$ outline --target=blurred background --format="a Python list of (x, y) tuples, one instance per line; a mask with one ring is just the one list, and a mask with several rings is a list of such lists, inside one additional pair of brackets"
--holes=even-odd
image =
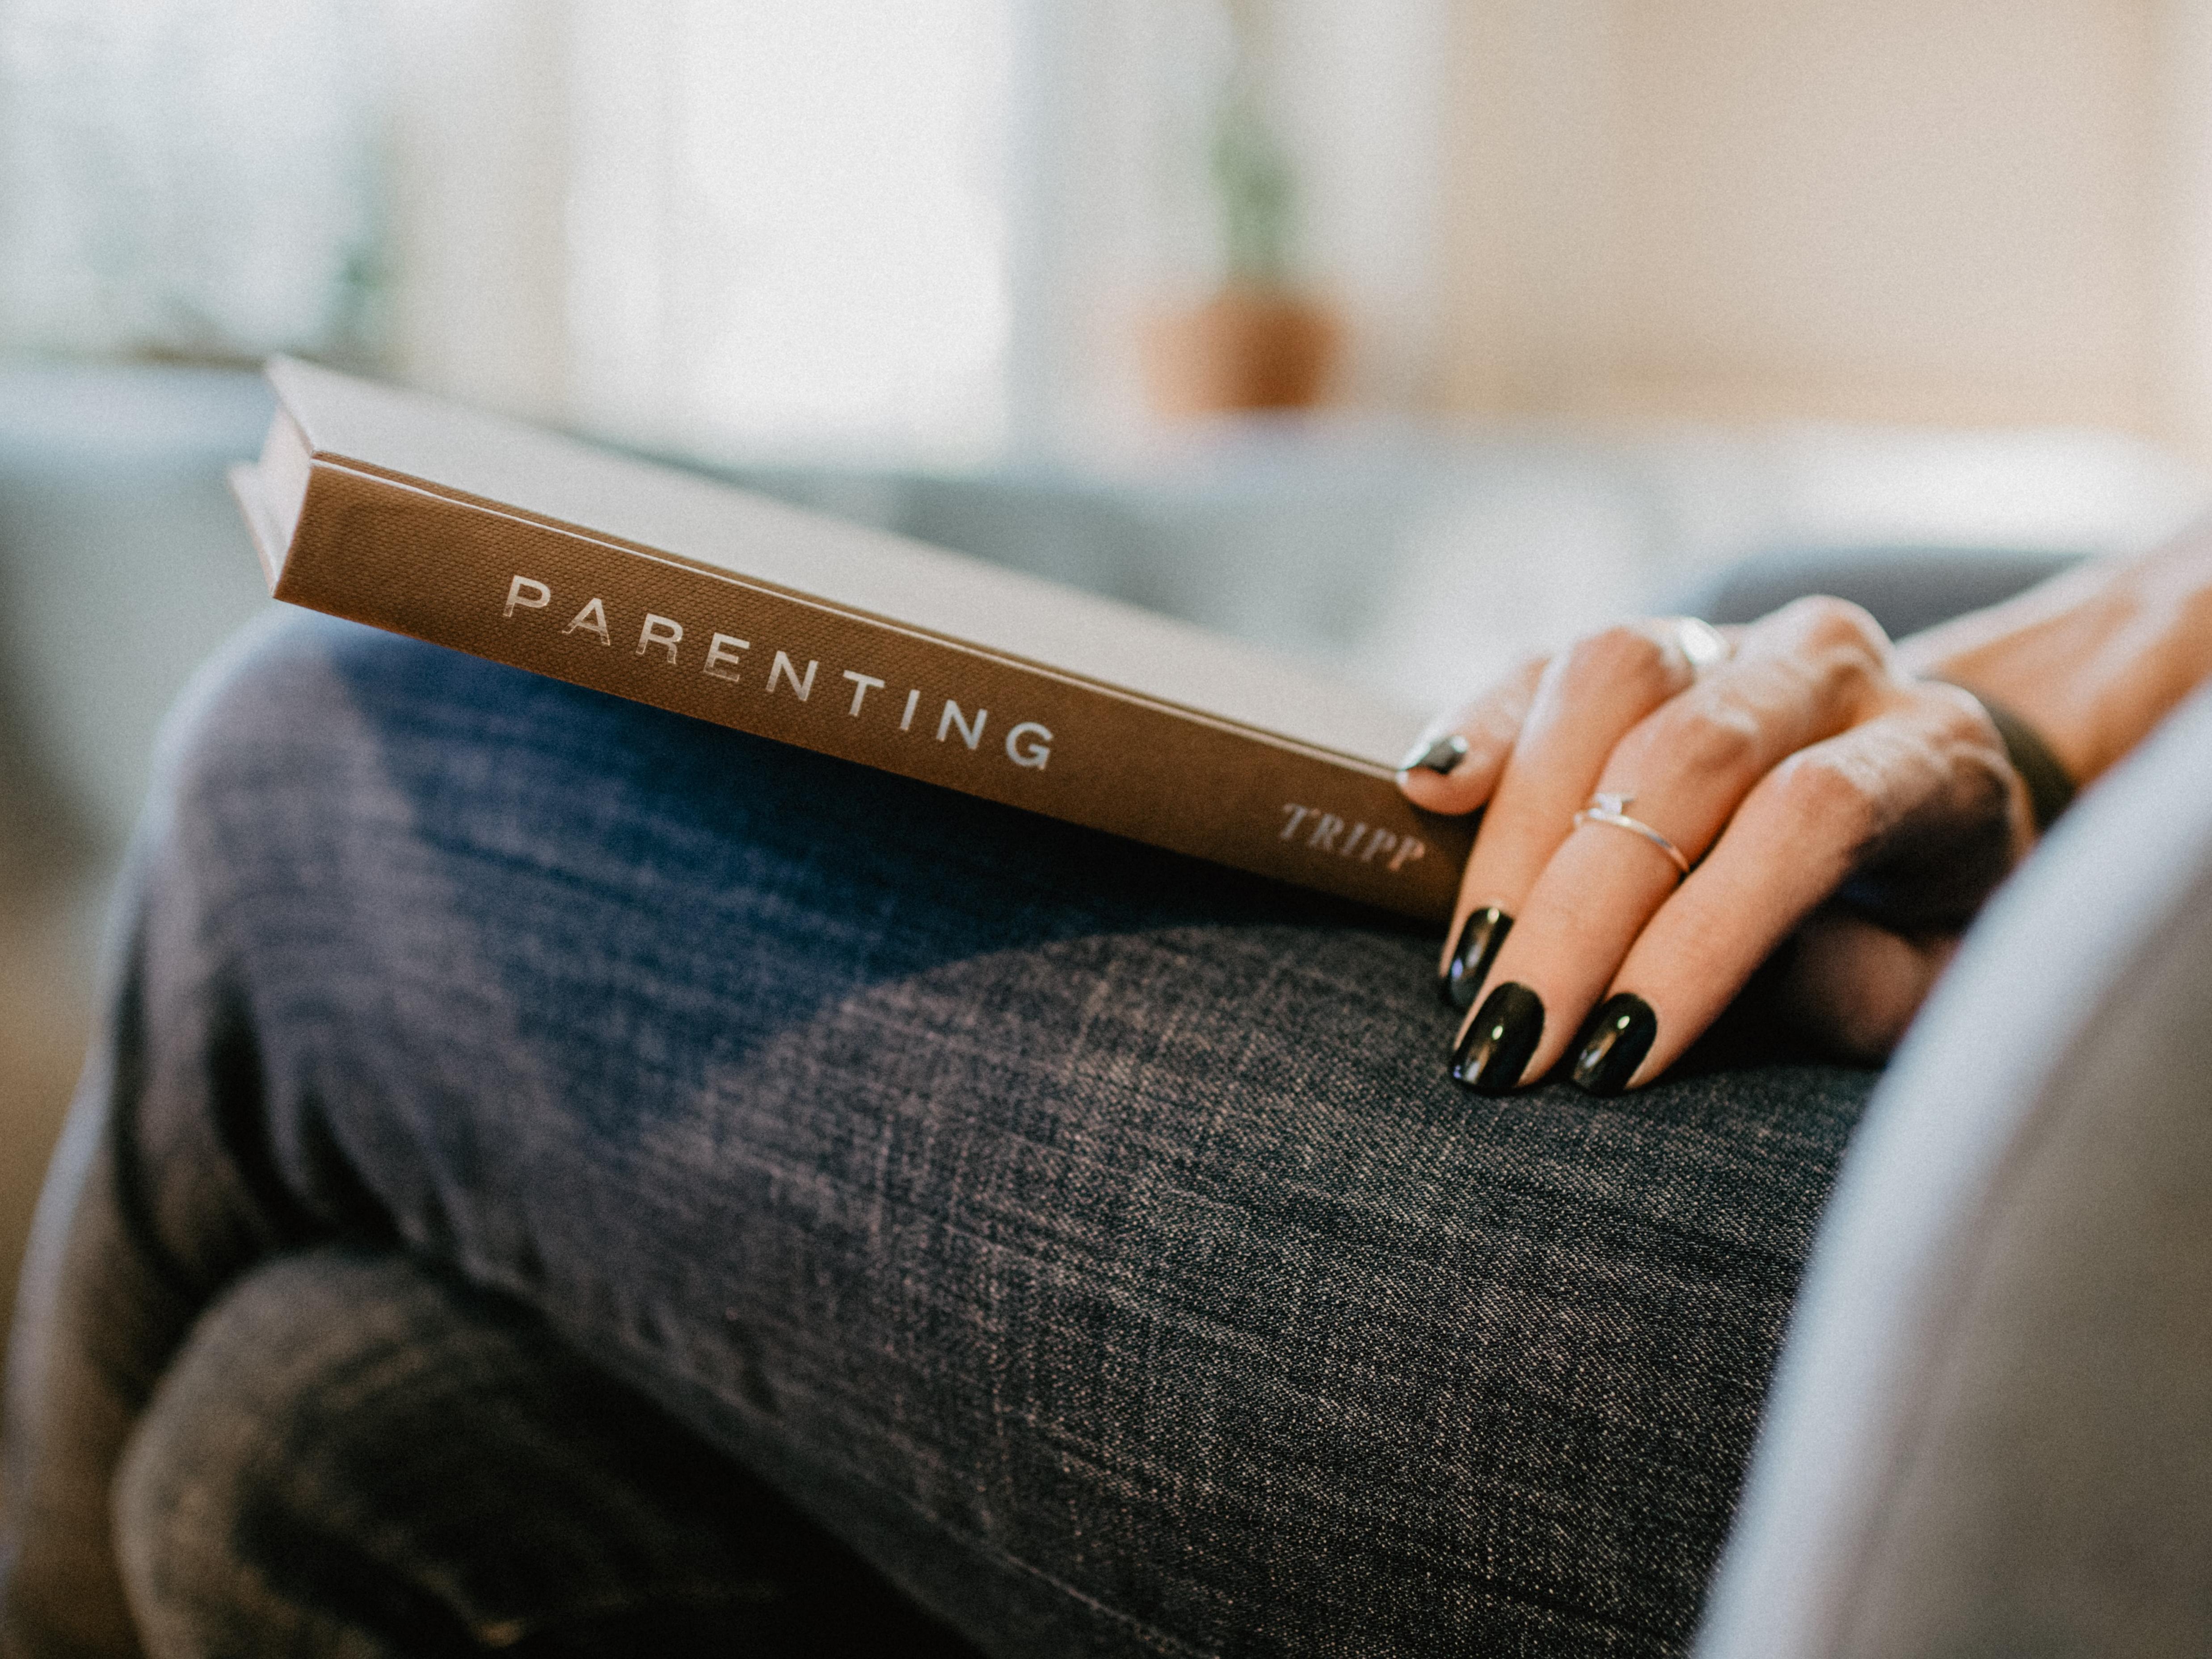
[(257, 448), (270, 408), (252, 366), (269, 351), (298, 352), (585, 432), (1245, 635), (1422, 702), (1440, 702), (1522, 652), (1621, 612), (1667, 605), (1729, 560), (1788, 550), (2113, 551), (2154, 540), (2197, 507), (2212, 456), (2212, 0), (0, 0), (0, 1267), (10, 1280), (28, 1202), (85, 1041), (98, 915), (143, 788), (161, 713), (201, 658), (267, 603), (219, 470)]

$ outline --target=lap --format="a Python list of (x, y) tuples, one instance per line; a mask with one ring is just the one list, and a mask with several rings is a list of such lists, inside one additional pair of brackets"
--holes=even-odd
[(280, 1257), (236, 1282), (201, 1316), (139, 1424), (115, 1484), (123, 1566), (144, 1646), (153, 1654), (344, 1654), (355, 1659), (429, 1659), (499, 1650), (526, 1659), (702, 1659), (734, 1651), (971, 1659), (973, 1651), (921, 1614), (745, 1470), (700, 1442), (557, 1340), (526, 1310), (403, 1255), (328, 1246)]
[(1868, 1085), (1861, 1074), (1788, 1066), (1711, 1074), (1606, 1102), (1555, 1087), (1489, 1101), (1445, 1079), (1449, 1019), (1426, 991), (1433, 942), (1396, 926), (1209, 867), (424, 647), (322, 623), (295, 623), (261, 643), (203, 704), (175, 753), (167, 823), (143, 850), (141, 920), (117, 1037), (116, 1144), (166, 1270), (210, 1297), (265, 1253), (334, 1235), (404, 1251), (531, 1308), (565, 1343), (775, 1483), (987, 1646), (1047, 1650), (1666, 1651), (1684, 1643), (1723, 1531), (1814, 1218)]

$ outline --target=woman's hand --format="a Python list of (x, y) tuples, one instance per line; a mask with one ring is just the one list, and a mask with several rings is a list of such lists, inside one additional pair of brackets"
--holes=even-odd
[(1483, 1092), (1503, 1093), (1569, 1059), (1577, 1084), (1605, 1094), (1646, 1083), (1682, 1054), (1784, 941), (1795, 938), (1784, 994), (1832, 1047), (1871, 1058), (1893, 1044), (1981, 902), (2033, 842), (2027, 797), (1989, 715), (1969, 692), (1910, 674), (1868, 614), (1838, 600), (1811, 599), (1721, 636), (1699, 623), (1663, 620), (1612, 628), (1518, 672), (1437, 728), (1431, 761), (1401, 775), (1415, 804), (1443, 813), (1486, 809), (1449, 936), (1440, 981), (1454, 1006), (1472, 1009), (1455, 1046), (1454, 1076)]

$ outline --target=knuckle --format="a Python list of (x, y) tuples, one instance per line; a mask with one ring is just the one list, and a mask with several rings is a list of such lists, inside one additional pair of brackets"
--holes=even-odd
[(1796, 601), (1790, 608), (1805, 638), (1813, 644), (1834, 647), (1860, 647), (1878, 653), (1887, 648), (1887, 636), (1870, 613), (1856, 604), (1832, 596), (1816, 595)]
[(1716, 697), (1692, 696), (1663, 709), (1650, 723), (1648, 744), (1651, 752), (1666, 757), (1669, 769), (1691, 776), (1728, 775), (1748, 767), (1761, 745), (1758, 720), (1750, 711)]
[(1983, 702), (1965, 688), (1937, 681), (1922, 681), (1913, 686), (1913, 700), (1927, 712), (1933, 731), (1949, 742), (1977, 744), (2002, 750), (2002, 738)]
[(1574, 681), (1617, 684), (1630, 678), (1654, 680), (1663, 675), (1666, 666), (1665, 653), (1657, 642), (1634, 624), (1620, 623), (1582, 637), (1568, 650), (1564, 665), (1567, 675)]
[(1939, 683), (1925, 683), (1916, 689), (1915, 698), (1935, 753), (1940, 757), (1949, 778), (1950, 794), (1963, 811), (1984, 813), (2008, 809), (2018, 775), (1995, 723), (1980, 700), (1963, 689)]
[(1802, 750), (1784, 760), (1772, 775), (1772, 783), (1781, 811), (1791, 822), (1820, 828), (1827, 834), (1840, 836), (1855, 845), (1871, 840), (1878, 831), (1883, 792), (1867, 768), (1832, 748)]
[(1804, 609), (1802, 638), (1814, 651), (1834, 657), (1849, 672), (1856, 676), (1877, 669), (1887, 661), (1890, 641), (1879, 623), (1863, 606), (1832, 597), (1818, 596), (1799, 602)]
[(1864, 712), (1892, 672), (1889, 641), (1879, 624), (1863, 607), (1833, 597), (1816, 596), (1795, 602), (1782, 614), (1789, 624), (1781, 639), (1796, 672), (1818, 705)]
[(2025, 784), (1992, 723), (1978, 709), (1962, 715), (1942, 750), (1951, 764), (1953, 793), (1961, 812), (1974, 816), (2010, 816), (2016, 803), (2027, 812)]

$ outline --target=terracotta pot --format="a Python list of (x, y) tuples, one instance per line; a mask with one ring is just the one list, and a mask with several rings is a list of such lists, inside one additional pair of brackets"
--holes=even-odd
[(1334, 313), (1325, 306), (1291, 292), (1233, 287), (1224, 290), (1197, 309), (1157, 319), (1147, 329), (1143, 348), (1147, 381), (1154, 407), (1162, 415), (1179, 416), (1243, 410), (1308, 407), (1321, 400), (1338, 354), (1342, 330)]

